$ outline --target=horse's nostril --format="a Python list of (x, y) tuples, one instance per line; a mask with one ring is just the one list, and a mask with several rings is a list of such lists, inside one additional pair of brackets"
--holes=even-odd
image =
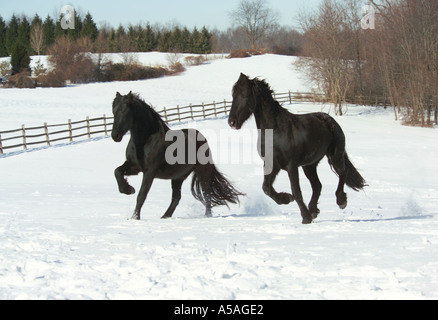
[(235, 127), (235, 121), (231, 120), (230, 119), (229, 124), (231, 127)]

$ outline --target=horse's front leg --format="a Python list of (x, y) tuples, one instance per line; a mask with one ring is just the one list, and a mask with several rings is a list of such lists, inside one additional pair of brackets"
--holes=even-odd
[(128, 195), (131, 195), (135, 193), (135, 189), (130, 185), (129, 184), (125, 178), (125, 176), (135, 175), (139, 173), (139, 170), (135, 170), (135, 166), (131, 165), (128, 161), (121, 166), (116, 169), (114, 173), (117, 181), (120, 193)]
[(291, 183), (292, 191), (294, 195), (295, 199), (300, 209), (303, 220), (302, 221), (303, 224), (311, 224), (313, 219), (312, 220), (312, 216), (309, 211), (303, 200), (301, 189), (299, 183), (299, 176), (298, 167), (296, 166), (291, 166), (288, 170), (289, 178)]
[(286, 205), (294, 201), (294, 197), (292, 194), (286, 193), (279, 193), (273, 188), (273, 184), (279, 172), (279, 170), (278, 169), (274, 169), (270, 174), (266, 175), (265, 176), (263, 186), (263, 190), (265, 194), (274, 200), (277, 204), (282, 205)]
[(144, 172), (143, 174), (143, 178), (141, 187), (140, 191), (138, 195), (136, 207), (134, 213), (132, 217), (132, 219), (136, 220), (140, 220), (141, 216), (141, 210), (143, 206), (152, 185), (155, 175), (150, 172)]

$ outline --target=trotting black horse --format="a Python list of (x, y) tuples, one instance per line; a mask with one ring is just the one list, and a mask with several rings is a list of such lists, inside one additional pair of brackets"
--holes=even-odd
[[(181, 188), (183, 183), (190, 174), (194, 172), (192, 183), (192, 195), (206, 206), (206, 216), (210, 217), (213, 206), (235, 204), (239, 202), (239, 196), (244, 195), (236, 190), (231, 184), (217, 169), (213, 163), (209, 146), (205, 138), (197, 130), (171, 130), (156, 111), (143, 101), (136, 95), (131, 92), (124, 97), (118, 92), (113, 103), (114, 122), (112, 132), (112, 137), (115, 142), (120, 142), (129, 130), (132, 135), (126, 151), (127, 162), (115, 170), (115, 176), (118, 183), (119, 191), (124, 194), (130, 195), (135, 193), (135, 189), (129, 185), (125, 177), (139, 174), (143, 171), (143, 177), (141, 189), (138, 195), (137, 204), (132, 219), (140, 220), (141, 210), (155, 178), (168, 180), (172, 180), (172, 200), (168, 209), (162, 218), (171, 218), (181, 198)], [(172, 146), (177, 143), (183, 144), (182, 149)], [(182, 137), (182, 141), (174, 141), (175, 137)], [(175, 151), (182, 154), (174, 155)]]
[[(315, 113), (304, 115), (294, 115), (285, 109), (272, 97), (273, 91), (265, 81), (256, 78), (251, 80), (243, 73), (233, 88), (233, 101), (228, 124), (233, 128), (239, 130), (253, 113), (260, 135), (264, 136), (267, 128), (273, 130), (272, 157), (272, 163), (268, 163), (264, 157), (265, 165), (270, 167), (265, 173), (263, 188), (264, 192), (278, 204), (289, 204), (295, 200), (299, 206), (303, 220), (303, 224), (309, 224), (321, 213), (317, 206), (321, 192), (322, 186), (317, 174), (317, 166), (324, 156), (328, 156), (329, 164), (339, 177), (339, 184), (336, 192), (337, 204), (342, 209), (347, 208), (347, 197), (344, 191), (345, 184), (357, 192), (366, 186), (366, 182), (350, 161), (345, 149), (345, 135), (337, 122), (326, 113)], [(304, 204), (299, 183), (298, 167), (302, 167), (306, 176), (310, 181), (313, 190), (313, 194), (308, 207)], [(280, 170), (284, 170), (288, 172), (293, 194), (285, 193), (277, 193), (273, 187), (274, 181)], [(260, 137), (262, 151), (266, 148), (266, 137)]]

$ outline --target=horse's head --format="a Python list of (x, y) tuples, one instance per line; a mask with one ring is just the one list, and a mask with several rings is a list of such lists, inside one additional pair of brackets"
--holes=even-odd
[(255, 97), (253, 93), (253, 85), (252, 81), (245, 74), (241, 73), (240, 77), (236, 84), (234, 85), (233, 90), (233, 99), (232, 106), (229, 118), (229, 124), (231, 128), (239, 130), (242, 126), (249, 118), (254, 112), (256, 104)]
[(126, 133), (132, 128), (133, 120), (133, 115), (130, 106), (134, 97), (131, 91), (127, 96), (123, 96), (117, 91), (116, 97), (113, 102), (113, 110), (114, 120), (112, 132), (112, 137), (115, 142), (120, 142), (123, 138)]

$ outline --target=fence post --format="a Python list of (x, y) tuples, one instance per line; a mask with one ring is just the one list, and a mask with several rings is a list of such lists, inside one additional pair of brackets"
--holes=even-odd
[(163, 108), (164, 114), (165, 122), (168, 123), (167, 112), (166, 107)]
[(190, 111), (192, 120), (194, 120), (193, 107), (191, 103), (189, 106), (190, 107)]
[(205, 106), (203, 101), (202, 106), (203, 116), (204, 120), (206, 118), (205, 113)]
[(224, 99), (224, 106), (225, 116), (227, 116), (227, 112), (226, 99)]
[(1, 133), (0, 135), (0, 154), (3, 154), (3, 148), (2, 144)]
[(44, 128), (46, 139), (47, 145), (50, 146), (50, 142), (48, 128), (46, 121), (44, 124)]
[(216, 119), (217, 117), (216, 103), (217, 102), (213, 101), (214, 109), (214, 113)]
[(86, 117), (87, 131), (87, 135), (89, 139), (91, 138), (90, 129), (90, 125), (89, 116)]
[(69, 141), (72, 142), (73, 142), (72, 129), (71, 119), (68, 119), (68, 123), (69, 137)]
[(292, 103), (292, 97), (290, 89), (289, 91), (289, 99), (291, 105)]
[(23, 123), (22, 127), (22, 131), (23, 145), (24, 150), (27, 150), (26, 137), (25, 126)]
[(107, 125), (106, 116), (104, 113), (103, 117), (104, 125), (104, 131), (106, 137), (108, 134), (107, 129)]
[(178, 122), (181, 122), (181, 120), (180, 107), (181, 106), (177, 105), (177, 110), (178, 118)]

